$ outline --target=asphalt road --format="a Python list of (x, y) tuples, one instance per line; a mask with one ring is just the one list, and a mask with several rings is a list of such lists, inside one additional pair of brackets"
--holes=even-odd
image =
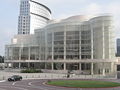
[(97, 89), (93, 88), (92, 89), (88, 88), (90, 89), (78, 88), (72, 88), (60, 87), (52, 86), (44, 84), (44, 83), (48, 81), (46, 80), (39, 79), (35, 80), (25, 80), (13, 82), (4, 81), (6, 82), (0, 82), (0, 90), (120, 90), (120, 88), (101, 88)]
[(67, 88), (61, 87), (51, 86), (44, 84), (47, 80), (43, 80), (39, 79), (40, 80), (25, 80), (13, 82), (4, 81), (6, 82), (0, 82), (0, 90), (79, 90), (81, 89)]

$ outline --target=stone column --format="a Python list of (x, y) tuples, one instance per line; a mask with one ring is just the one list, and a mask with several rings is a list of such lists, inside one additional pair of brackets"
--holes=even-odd
[(91, 63), (91, 75), (95, 74), (93, 72), (93, 63)]
[(66, 63), (64, 63), (64, 70), (66, 70)]

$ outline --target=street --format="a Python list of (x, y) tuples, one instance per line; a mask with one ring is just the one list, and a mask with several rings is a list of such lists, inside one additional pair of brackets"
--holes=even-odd
[(6, 81), (0, 82), (0, 90), (120, 90), (120, 87), (115, 88), (117, 87), (113, 88), (87, 88), (89, 89), (81, 88), (72, 88), (60, 87), (47, 85), (44, 83), (48, 81), (49, 80), (41, 79), (34, 79), (36, 80), (32, 79), (30, 80), (25, 80), (13, 82), (10, 82)]

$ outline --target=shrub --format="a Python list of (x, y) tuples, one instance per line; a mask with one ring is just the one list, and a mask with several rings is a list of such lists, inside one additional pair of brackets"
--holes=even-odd
[(50, 80), (46, 81), (49, 83), (52, 81)]
[(41, 73), (43, 72), (39, 69), (28, 69), (24, 70), (21, 70), (21, 73)]

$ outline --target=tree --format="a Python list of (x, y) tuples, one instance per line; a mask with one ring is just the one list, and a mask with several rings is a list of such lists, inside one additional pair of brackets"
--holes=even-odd
[(4, 56), (0, 56), (0, 63), (4, 63)]

